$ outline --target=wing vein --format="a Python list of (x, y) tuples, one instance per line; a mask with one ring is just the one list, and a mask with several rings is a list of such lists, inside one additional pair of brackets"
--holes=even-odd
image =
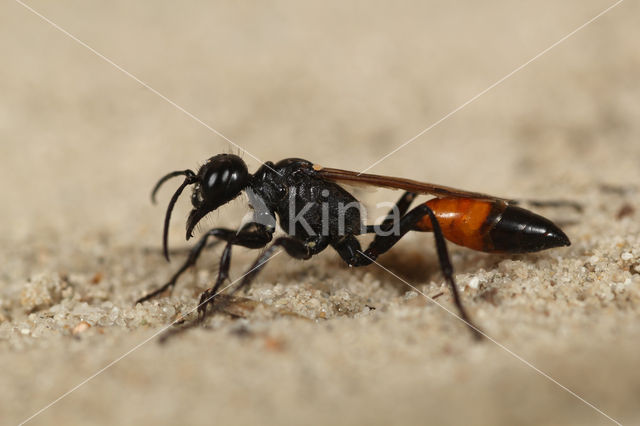
[(360, 174), (353, 171), (331, 168), (327, 168), (314, 165), (314, 169), (323, 178), (340, 183), (357, 184), (369, 185), (383, 188), (403, 190), (421, 194), (428, 194), (433, 195), (439, 198), (470, 198), (482, 200), (499, 201), (508, 203), (514, 201), (509, 199), (497, 197), (486, 194), (458, 189), (446, 186), (412, 180), (403, 178), (370, 174)]

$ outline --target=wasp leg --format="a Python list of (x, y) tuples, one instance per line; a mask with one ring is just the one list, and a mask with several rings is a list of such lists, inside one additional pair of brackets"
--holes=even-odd
[(351, 266), (364, 266), (373, 263), (378, 256), (386, 252), (394, 245), (423, 218), (428, 215), (432, 225), (441, 270), (451, 290), (455, 304), (460, 314), (461, 319), (471, 328), (476, 338), (481, 338), (482, 336), (479, 330), (473, 323), (463, 307), (453, 275), (453, 270), (444, 237), (442, 231), (434, 213), (425, 203), (413, 209), (400, 220), (399, 232), (389, 235), (377, 235), (366, 251), (362, 252), (359, 241), (353, 236), (347, 237), (333, 246), (343, 259)]
[[(157, 289), (136, 300), (135, 304), (142, 303), (155, 297), (169, 289), (174, 287), (179, 277), (190, 267), (194, 265), (205, 247), (208, 239), (211, 235), (210, 233), (206, 233), (190, 251), (187, 259), (183, 264), (174, 274), (169, 281)], [(231, 231), (225, 229), (222, 231)]]
[(378, 230), (386, 231), (391, 228), (394, 223), (394, 220), (403, 217), (414, 200), (416, 198), (417, 194), (408, 191), (403, 194), (392, 208), (391, 208), (383, 222), (379, 225), (366, 225), (366, 233), (374, 233)]
[[(319, 237), (314, 241), (308, 242), (289, 237), (280, 237), (275, 240), (272, 245), (263, 252), (245, 274), (241, 282), (231, 293), (232, 295), (240, 290), (247, 290), (256, 276), (262, 269), (267, 261), (274, 256), (274, 252), (278, 247), (282, 247), (288, 255), (296, 259), (306, 260), (318, 253), (328, 246), (329, 242), (327, 237)], [(212, 300), (217, 293), (220, 286), (224, 280), (228, 275), (229, 263), (224, 265), (226, 269), (225, 273), (225, 278), (219, 279), (213, 287), (204, 292), (200, 299), (198, 310), (201, 322), (205, 319), (207, 312), (207, 306)], [(220, 270), (223, 270), (223, 263)]]
[(206, 316), (206, 311), (209, 301), (217, 294), (218, 290), (225, 280), (228, 278), (230, 266), (231, 254), (233, 243), (228, 242), (225, 247), (221, 256), (217, 279), (213, 287), (204, 291), (200, 298), (197, 309), (199, 316), (199, 322), (202, 322)]
[(135, 304), (145, 302), (174, 287), (179, 277), (190, 267), (195, 265), (204, 248), (207, 244), (207, 240), (211, 237), (215, 237), (230, 244), (239, 245), (250, 248), (260, 248), (265, 246), (272, 239), (273, 229), (261, 224), (252, 222), (247, 224), (239, 231), (223, 228), (216, 228), (212, 229), (202, 236), (198, 243), (191, 249), (187, 259), (166, 284), (152, 292), (137, 300)]

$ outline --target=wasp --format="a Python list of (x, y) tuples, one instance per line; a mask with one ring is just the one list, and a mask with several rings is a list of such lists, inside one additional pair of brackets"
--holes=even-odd
[[(168, 233), (172, 210), (179, 197), (187, 186), (193, 185), (191, 200), (193, 207), (186, 222), (186, 240), (190, 239), (197, 224), (207, 215), (245, 193), (252, 209), (251, 219), (238, 229), (216, 227), (207, 231), (190, 251), (188, 258), (166, 284), (135, 302), (142, 303), (174, 287), (180, 275), (196, 262), (211, 237), (226, 243), (221, 255), (219, 270), (215, 284), (201, 295), (198, 311), (201, 320), (205, 318), (208, 305), (228, 278), (233, 245), (254, 249), (264, 249), (232, 293), (249, 287), (268, 259), (279, 249), (296, 259), (306, 260), (330, 247), (350, 266), (365, 266), (375, 262), (378, 257), (389, 250), (409, 231), (433, 232), (440, 269), (448, 284), (460, 316), (479, 337), (480, 333), (464, 309), (455, 281), (446, 241), (475, 250), (490, 253), (528, 253), (570, 245), (570, 240), (560, 228), (549, 220), (517, 205), (517, 201), (408, 179), (362, 173), (325, 167), (300, 158), (287, 158), (276, 163), (267, 162), (251, 175), (244, 161), (236, 154), (219, 154), (210, 158), (195, 172), (188, 170), (172, 172), (161, 178), (153, 188), (152, 197), (154, 203), (158, 189), (168, 180), (178, 176), (186, 177), (169, 201), (164, 221), (163, 240), (164, 255), (169, 260)], [(380, 225), (365, 224), (356, 199), (343, 184), (357, 184), (405, 191)], [(375, 234), (371, 242), (364, 251), (357, 237), (364, 234)], [(419, 193), (435, 197), (409, 209)], [(287, 235), (273, 238), (278, 223)]]

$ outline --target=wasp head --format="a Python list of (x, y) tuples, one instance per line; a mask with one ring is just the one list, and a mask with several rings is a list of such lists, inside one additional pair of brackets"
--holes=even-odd
[(246, 165), (240, 157), (230, 154), (219, 154), (209, 159), (199, 170), (196, 176), (196, 180), (191, 199), (193, 208), (187, 221), (186, 238), (191, 239), (193, 229), (205, 215), (236, 198), (249, 183), (249, 173)]
[(249, 173), (246, 165), (240, 157), (232, 154), (220, 154), (212, 157), (198, 170), (197, 174), (190, 170), (172, 172), (160, 179), (154, 188), (152, 194), (152, 199), (155, 203), (155, 194), (162, 184), (167, 180), (173, 177), (182, 175), (186, 176), (185, 180), (174, 194), (169, 203), (165, 217), (163, 236), (163, 245), (165, 257), (169, 260), (168, 251), (168, 231), (172, 209), (184, 189), (189, 185), (194, 184), (191, 200), (193, 208), (188, 217), (186, 227), (186, 240), (190, 239), (194, 228), (204, 216), (237, 197), (249, 183)]

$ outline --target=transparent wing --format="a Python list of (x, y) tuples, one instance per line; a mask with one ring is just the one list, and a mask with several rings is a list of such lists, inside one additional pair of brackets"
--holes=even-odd
[(483, 200), (498, 201), (509, 203), (516, 203), (513, 200), (497, 197), (481, 193), (462, 190), (450, 187), (402, 178), (370, 174), (360, 174), (356, 172), (339, 169), (330, 168), (314, 165), (313, 168), (319, 175), (325, 179), (340, 183), (344, 183), (352, 185), (367, 185), (384, 188), (403, 190), (421, 194), (428, 194), (433, 195), (439, 198), (451, 197), (456, 198), (470, 198)]

